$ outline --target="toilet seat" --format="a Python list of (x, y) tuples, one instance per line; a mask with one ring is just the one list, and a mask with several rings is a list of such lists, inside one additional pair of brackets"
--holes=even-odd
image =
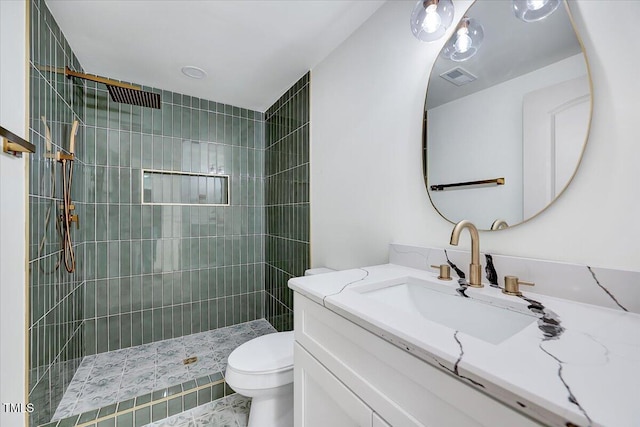
[(293, 357), (294, 331), (264, 335), (249, 341), (239, 346), (229, 355), (225, 379), (230, 386), (235, 389), (259, 389), (276, 388), (293, 382)]

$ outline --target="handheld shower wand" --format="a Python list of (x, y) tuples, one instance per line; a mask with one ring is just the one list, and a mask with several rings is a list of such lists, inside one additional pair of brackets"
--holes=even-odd
[[(51, 201), (48, 204), (46, 211), (43, 233), (38, 246), (38, 259), (40, 259), (44, 253), (48, 235), (52, 209), (55, 207), (55, 199), (56, 188), (55, 169), (53, 164), (45, 163), (44, 167), (50, 171), (48, 178), (49, 178), (50, 192), (49, 197)], [(45, 129), (45, 159), (52, 161), (54, 159), (52, 141), (52, 135), (45, 116), (40, 116)], [(50, 272), (46, 270), (42, 261), (38, 263), (41, 272), (45, 274), (51, 274), (55, 272), (59, 269), (61, 261), (60, 253), (59, 251), (54, 265)], [(44, 170), (41, 176), (40, 187), (42, 192), (44, 193), (46, 186), (47, 175)], [(62, 239), (61, 223), (56, 220), (55, 227), (58, 234)]]
[(61, 219), (63, 231), (62, 247), (65, 267), (69, 273), (75, 272), (75, 254), (73, 248), (73, 244), (71, 236), (71, 223), (76, 221), (76, 227), (79, 228), (79, 219), (77, 214), (71, 214), (75, 208), (71, 200), (71, 193), (73, 173), (73, 162), (75, 154), (75, 140), (77, 133), (79, 124), (78, 120), (74, 120), (71, 131), (69, 150), (70, 155), (59, 154), (59, 160), (62, 164), (63, 180), (63, 211), (61, 215)]

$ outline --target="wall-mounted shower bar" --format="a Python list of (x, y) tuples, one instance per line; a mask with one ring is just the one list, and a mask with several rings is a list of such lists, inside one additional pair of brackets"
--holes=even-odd
[(97, 76), (74, 71), (65, 66), (65, 75), (68, 77), (75, 77), (100, 83), (110, 86), (115, 86), (127, 89), (136, 90), (141, 90), (141, 87), (120, 82), (110, 79)]

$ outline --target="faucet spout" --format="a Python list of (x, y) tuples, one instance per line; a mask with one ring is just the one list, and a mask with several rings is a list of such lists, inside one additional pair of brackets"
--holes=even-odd
[(461, 232), (465, 229), (468, 229), (471, 237), (471, 254), (470, 275), (469, 286), (474, 287), (483, 287), (481, 282), (482, 272), (482, 268), (480, 263), (479, 234), (477, 229), (471, 221), (463, 220), (456, 224), (452, 232), (450, 240), (450, 244), (456, 246), (458, 245)]

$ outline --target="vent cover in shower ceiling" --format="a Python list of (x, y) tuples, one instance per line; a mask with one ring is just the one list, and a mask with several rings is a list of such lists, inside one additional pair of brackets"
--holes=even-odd
[(469, 83), (476, 81), (477, 77), (460, 67), (457, 67), (439, 75), (444, 79), (457, 86), (462, 86)]

